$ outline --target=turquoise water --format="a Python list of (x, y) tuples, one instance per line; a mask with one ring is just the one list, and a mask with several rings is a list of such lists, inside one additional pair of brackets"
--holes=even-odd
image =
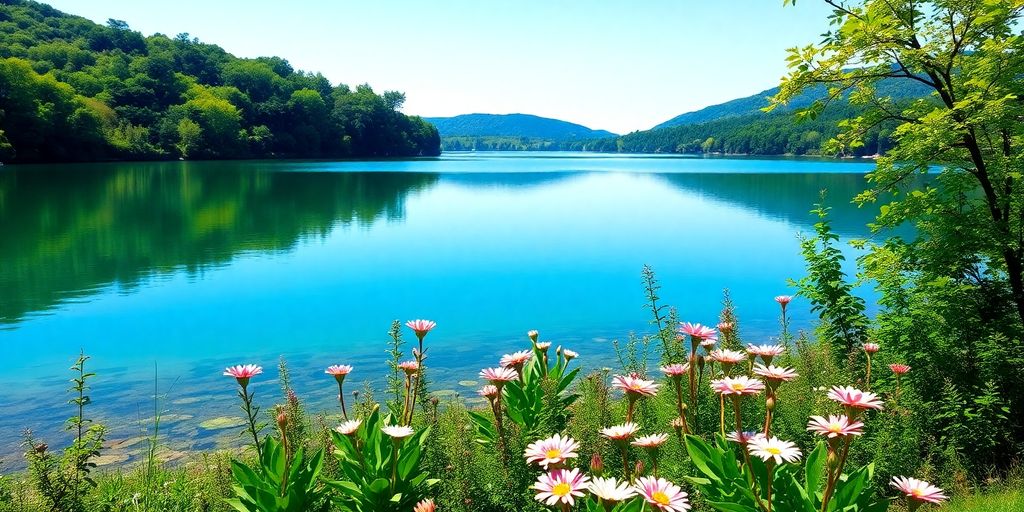
[[(95, 412), (115, 425), (114, 439), (136, 436), (142, 426), (128, 422), (151, 417), (155, 364), (167, 412), (177, 416), (168, 425), (182, 449), (230, 444), (236, 430), (203, 429), (201, 420), (236, 414), (231, 382), (219, 374), (227, 364), (255, 362), (267, 368), (266, 378), (255, 387), (268, 405), (277, 394), (274, 368), (280, 355), (288, 359), (299, 394), (328, 409), (336, 392), (322, 368), (335, 363), (356, 364), (352, 385), (382, 376), (387, 331), (393, 319), (430, 318), (439, 323), (428, 339), (436, 388), (468, 394), (473, 388), (457, 384), (524, 341), (527, 329), (539, 329), (543, 337), (578, 350), (592, 366), (612, 362), (612, 341), (649, 330), (640, 279), (642, 265), (651, 264), (662, 283), (661, 297), (690, 322), (716, 323), (724, 287), (731, 291), (747, 341), (764, 341), (777, 334), (776, 294), (793, 293), (786, 280), (804, 274), (796, 236), (810, 231), (815, 220), (808, 212), (822, 188), (829, 190), (836, 230), (846, 239), (865, 236), (873, 211), (850, 205), (872, 163), (783, 159), (771, 160), (570, 154), (450, 154), (436, 159), (346, 162), (186, 162), (4, 167), (0, 169), (0, 347), (5, 369), (0, 376), (0, 454), (16, 453), (19, 430), (31, 427), (60, 445), (59, 426), (69, 410), (63, 402), (69, 367), (80, 347), (93, 357)], [(794, 326), (812, 325), (805, 303), (793, 303)]]

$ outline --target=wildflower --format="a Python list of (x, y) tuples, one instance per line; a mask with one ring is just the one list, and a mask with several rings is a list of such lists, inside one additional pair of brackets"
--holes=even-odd
[(579, 355), (578, 353), (572, 350), (566, 349), (562, 352), (565, 357), (566, 361), (570, 361), (578, 357)]
[(905, 495), (911, 500), (919, 502), (917, 505), (927, 502), (928, 503), (938, 504), (949, 499), (943, 494), (943, 490), (925, 481), (906, 477), (896, 476), (891, 480), (891, 485)]
[(478, 395), (485, 398), (492, 399), (497, 396), (499, 392), (497, 387), (493, 385), (485, 385), (477, 391)]
[(783, 461), (788, 462), (794, 462), (800, 459), (801, 453), (794, 443), (780, 440), (775, 437), (768, 438), (762, 437), (755, 437), (748, 440), (748, 446), (751, 455), (757, 456), (766, 462), (773, 459), (776, 464), (781, 464)]
[(701, 341), (699, 345), (707, 351), (710, 351), (712, 347), (716, 345), (718, 340), (714, 339), (706, 339), (702, 341)]
[(791, 368), (778, 367), (773, 365), (766, 366), (759, 364), (754, 366), (754, 374), (762, 377), (770, 383), (788, 382), (793, 380), (799, 375)]
[(723, 334), (727, 334), (731, 332), (734, 328), (734, 324), (731, 322), (721, 322), (717, 324), (717, 330)]
[(325, 370), (325, 374), (333, 375), (340, 384), (344, 380), (348, 373), (352, 371), (353, 367), (349, 365), (332, 365)]
[(499, 364), (502, 367), (506, 367), (519, 368), (531, 358), (533, 354), (531, 350), (521, 350), (523, 351), (518, 351), (511, 354), (507, 354), (502, 357)]
[(417, 337), (421, 342), (428, 332), (433, 329), (436, 325), (435, 321), (420, 319), (407, 321), (405, 325), (414, 331)]
[(789, 303), (792, 301), (793, 297), (786, 295), (779, 295), (774, 298), (775, 301), (780, 304), (784, 312)]
[(687, 374), (689, 370), (689, 364), (680, 364), (672, 364), (661, 367), (660, 369), (667, 377), (674, 378), (679, 378), (682, 376)]
[(532, 342), (536, 343), (539, 335), (539, 331), (535, 330), (529, 330), (527, 334), (529, 338)]
[(763, 438), (765, 434), (758, 432), (751, 431), (737, 432), (734, 431), (727, 434), (726, 439), (730, 441), (745, 445), (750, 441), (757, 438)]
[(353, 435), (358, 429), (361, 426), (362, 420), (358, 419), (353, 420), (349, 420), (342, 423), (342, 424), (335, 428), (336, 431), (343, 435)]
[(864, 351), (869, 354), (873, 354), (878, 352), (880, 350), (880, 346), (876, 343), (865, 343), (863, 346)]
[(701, 340), (717, 339), (715, 330), (709, 327), (698, 324), (692, 324), (688, 322), (680, 323), (679, 332)]
[(414, 431), (410, 426), (404, 426), (389, 425), (381, 428), (382, 432), (391, 437), (396, 441), (413, 435)]
[(434, 501), (431, 499), (424, 499), (416, 504), (413, 509), (413, 512), (435, 512), (436, 507)]
[(542, 351), (542, 352), (546, 352), (550, 347), (551, 346), (551, 342), (549, 341), (545, 341), (547, 342), (540, 342), (536, 343), (536, 347)]
[(753, 356), (760, 356), (765, 363), (766, 364), (771, 364), (773, 358), (783, 353), (786, 349), (782, 345), (776, 344), (771, 345), (767, 344), (755, 345), (749, 343), (746, 349), (748, 353)]
[(725, 349), (719, 349), (710, 352), (707, 356), (711, 359), (722, 364), (736, 364), (745, 360), (746, 356), (741, 352)]
[(890, 364), (889, 367), (894, 374), (901, 375), (906, 374), (911, 368), (910, 366), (903, 364)]
[(604, 478), (593, 478), (588, 487), (589, 491), (600, 500), (602, 504), (614, 505), (614, 504), (625, 501), (636, 495), (636, 491), (626, 482), (619, 482), (614, 477)]
[(612, 387), (620, 389), (631, 395), (640, 396), (653, 396), (657, 393), (658, 385), (653, 381), (641, 379), (635, 374), (631, 374), (626, 376), (618, 375), (613, 376), (612, 383)]
[(479, 376), (499, 388), (507, 382), (518, 379), (519, 375), (515, 369), (500, 367), (498, 368), (487, 368), (480, 371)]
[(398, 364), (398, 367), (404, 371), (407, 375), (411, 375), (416, 374), (419, 370), (419, 363), (414, 360), (410, 360)]
[(225, 376), (230, 376), (236, 378), (237, 381), (243, 388), (247, 386), (251, 377), (261, 374), (263, 370), (261, 366), (250, 364), (238, 365), (226, 368), (223, 374)]
[(533, 487), (537, 492), (535, 498), (549, 506), (554, 505), (560, 502), (572, 506), (575, 502), (575, 498), (582, 497), (589, 483), (589, 477), (580, 474), (579, 469), (573, 469), (569, 470), (557, 469), (545, 474), (540, 475)]
[(578, 457), (576, 451), (579, 447), (579, 443), (569, 437), (561, 437), (557, 432), (554, 436), (531, 443), (524, 451), (524, 456), (528, 462), (535, 463), (547, 469), (549, 465), (561, 465), (566, 459)]
[(691, 508), (687, 498), (687, 493), (683, 492), (680, 487), (662, 478), (648, 477), (640, 477), (635, 486), (636, 490), (652, 508), (662, 512), (685, 512)]
[(833, 386), (827, 396), (831, 399), (843, 405), (849, 409), (874, 409), (879, 410), (884, 408), (883, 403), (874, 393), (861, 391), (848, 386), (845, 387)]
[(645, 448), (658, 448), (668, 440), (668, 434), (660, 433), (662, 434), (656, 434), (639, 437), (630, 443), (634, 446)]
[(627, 440), (639, 431), (639, 426), (635, 423), (631, 422), (627, 422), (623, 424), (601, 429), (600, 433), (605, 437), (612, 440), (621, 441)]
[(821, 416), (811, 416), (808, 422), (807, 430), (825, 436), (830, 439), (842, 436), (862, 435), (864, 424), (858, 421), (851, 421), (846, 415), (830, 415), (827, 419)]
[(745, 376), (734, 377), (728, 377), (718, 380), (712, 380), (711, 385), (713, 390), (723, 395), (751, 395), (758, 394), (766, 388), (762, 381)]

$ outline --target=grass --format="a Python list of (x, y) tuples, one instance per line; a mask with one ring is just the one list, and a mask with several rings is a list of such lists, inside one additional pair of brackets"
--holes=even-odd
[(1024, 489), (1019, 486), (1015, 488), (1008, 487), (993, 491), (969, 495), (956, 498), (941, 508), (942, 512), (1024, 512)]

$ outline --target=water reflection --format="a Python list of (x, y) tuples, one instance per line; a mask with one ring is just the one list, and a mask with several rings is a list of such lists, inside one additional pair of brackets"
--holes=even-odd
[(403, 218), (406, 195), (437, 182), (437, 174), (411, 173), (357, 173), (273, 172), (259, 163), (200, 162), (37, 167), (0, 172), (0, 298), (0, 324), (17, 322), (29, 313), (48, 310), (60, 302), (80, 297), (114, 281), (127, 291), (156, 274), (183, 268), (191, 274), (227, 262), (243, 251), (277, 252), (290, 250), (303, 237), (324, 236), (338, 224), (369, 225), (381, 219), (395, 220)]

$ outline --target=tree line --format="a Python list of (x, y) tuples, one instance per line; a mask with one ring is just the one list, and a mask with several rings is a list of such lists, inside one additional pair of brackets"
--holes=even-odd
[(405, 94), (394, 91), (376, 92), (368, 85), (334, 85), (322, 74), (293, 69), (287, 60), (277, 57), (237, 58), (216, 45), (203, 43), (187, 34), (142, 36), (122, 21), (111, 20), (104, 26), (33, 1), (7, 0), (0, 6), (0, 162), (80, 161), (110, 159), (306, 157), (363, 157), (439, 155), (441, 140), (435, 127), (418, 117), (401, 114)]

